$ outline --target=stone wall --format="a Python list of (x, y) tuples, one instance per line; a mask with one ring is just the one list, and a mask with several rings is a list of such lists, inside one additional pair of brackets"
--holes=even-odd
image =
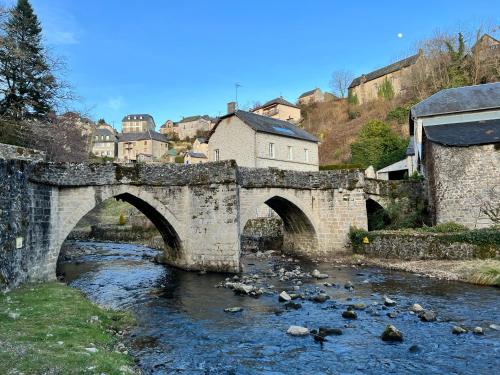
[(428, 260), (435, 259), (458, 260), (465, 260), (477, 258), (494, 258), (498, 255), (499, 249), (498, 245), (480, 246), (470, 243), (454, 240), (457, 236), (456, 233), (411, 233), (384, 231), (378, 231), (369, 233), (369, 244), (360, 244), (354, 247), (355, 253), (366, 255), (379, 258), (410, 260)]
[(43, 161), (46, 157), (45, 153), (42, 151), (11, 145), (5, 144), (0, 143), (0, 159), (14, 159), (29, 160), (35, 162)]
[(51, 198), (54, 190), (48, 186), (33, 184), (29, 182), (28, 178), (33, 165), (23, 160), (8, 160), (0, 159), (0, 289), (7, 287), (15, 286), (24, 281), (32, 281), (50, 278), (44, 266), (47, 261), (51, 242), (50, 233), (51, 217), (52, 213)]
[(488, 203), (493, 207), (498, 207), (500, 203), (500, 148), (495, 144), (466, 147), (448, 147), (433, 143), (426, 142), (427, 162), (426, 168), (428, 181), (430, 211), (433, 213), (433, 220), (435, 224), (453, 221), (464, 225), (470, 228), (476, 228), (487, 227), (493, 223), (481, 211), (481, 207)]
[(248, 220), (240, 237), (241, 241), (241, 251), (243, 252), (273, 250), (281, 250), (283, 245), (283, 223), (281, 219), (274, 217), (262, 217)]

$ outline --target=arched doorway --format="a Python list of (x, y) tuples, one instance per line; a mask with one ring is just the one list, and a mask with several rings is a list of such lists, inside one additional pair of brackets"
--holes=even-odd
[(377, 202), (370, 198), (366, 200), (366, 207), (368, 223), (368, 230), (370, 231), (375, 230), (379, 230), (383, 229), (390, 224), (390, 219), (385, 209)]

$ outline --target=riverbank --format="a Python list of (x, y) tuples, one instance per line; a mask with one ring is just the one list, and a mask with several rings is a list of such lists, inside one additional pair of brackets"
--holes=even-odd
[(0, 362), (6, 374), (53, 374), (89, 373), (94, 374), (135, 374), (133, 359), (127, 352), (120, 339), (134, 322), (133, 316), (128, 313), (105, 310), (87, 300), (81, 292), (61, 283), (51, 283), (28, 285), (7, 293), (0, 294)]
[(391, 270), (409, 272), (426, 277), (451, 281), (459, 281), (474, 284), (495, 286), (500, 288), (500, 260), (496, 259), (446, 260), (405, 260), (370, 257), (358, 254), (342, 253), (331, 262), (338, 264), (350, 266), (361, 266), (378, 267)]

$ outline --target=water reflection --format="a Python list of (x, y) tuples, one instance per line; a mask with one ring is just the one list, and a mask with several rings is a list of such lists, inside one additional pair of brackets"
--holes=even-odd
[[(308, 270), (317, 268), (331, 276), (327, 281), (335, 283), (337, 287), (324, 287), (321, 281), (312, 281), (300, 288), (321, 287), (333, 298), (322, 305), (305, 300), (300, 310), (285, 310), (274, 295), (263, 295), (259, 299), (234, 295), (231, 290), (213, 287), (228, 275), (190, 273), (151, 263), (154, 250), (134, 245), (79, 243), (70, 246), (87, 249), (81, 256), (62, 262), (60, 268), (71, 285), (82, 290), (93, 300), (106, 306), (132, 309), (137, 315), (138, 325), (130, 338), (130, 344), (144, 372), (148, 374), (184, 373), (189, 374), (314, 374), (421, 373), (425, 374), (462, 373), (493, 374), (499, 366), (500, 332), (486, 330), (485, 336), (451, 335), (451, 326), (460, 323), (470, 328), (479, 325), (486, 329), (490, 323), (500, 324), (499, 289), (474, 286), (455, 282), (443, 282), (403, 273), (374, 269), (360, 269), (303, 263), (302, 267)], [(309, 337), (296, 338), (285, 335), (291, 324), (315, 328), (322, 326), (343, 328), (344, 335), (331, 337), (322, 346)], [(439, 322), (423, 323), (405, 309), (414, 302), (438, 311)], [(405, 339), (401, 344), (382, 343), (379, 336), (386, 324), (394, 324), (404, 333)], [(345, 304), (364, 302), (370, 308), (358, 312), (358, 320), (348, 322), (340, 316)], [(380, 304), (385, 293), (398, 301), (397, 318), (390, 319)], [(275, 263), (267, 259), (245, 264), (250, 273), (275, 267)], [(264, 284), (274, 284), (278, 291), (292, 286), (271, 277)], [(240, 305), (245, 310), (235, 314), (224, 313), (223, 308)], [(346, 290), (343, 285), (347, 280), (356, 284), (353, 291)], [(414, 343), (421, 349), (414, 353), (408, 350)]]

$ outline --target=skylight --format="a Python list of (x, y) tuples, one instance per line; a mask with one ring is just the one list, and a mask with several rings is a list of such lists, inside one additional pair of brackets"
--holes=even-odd
[(283, 134), (290, 135), (295, 135), (295, 133), (294, 131), (290, 129), (277, 126), (272, 126), (274, 130)]

